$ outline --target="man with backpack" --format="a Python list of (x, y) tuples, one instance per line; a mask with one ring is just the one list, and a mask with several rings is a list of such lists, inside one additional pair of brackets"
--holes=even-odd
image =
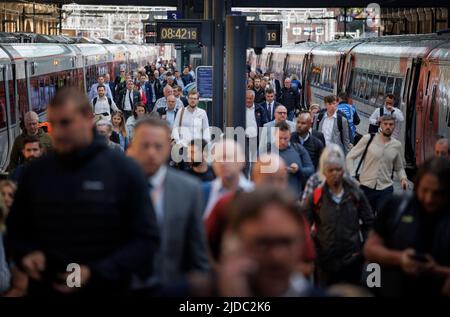
[(97, 90), (98, 96), (93, 98), (91, 102), (93, 108), (93, 112), (96, 117), (103, 117), (103, 119), (110, 120), (111, 118), (111, 112), (120, 112), (113, 99), (106, 96), (106, 90), (104, 85), (98, 85)]
[(355, 107), (352, 105), (348, 103), (348, 97), (346, 93), (345, 92), (341, 92), (338, 96), (338, 104), (337, 109), (346, 115), (346, 116), (350, 130), (350, 139), (353, 144), (356, 144), (358, 140), (357, 135), (356, 126), (360, 124), (360, 119), (357, 112)]
[[(408, 180), (403, 165), (401, 150), (402, 144), (391, 136), (395, 128), (395, 118), (386, 114), (380, 120), (380, 132), (373, 134), (366, 134), (360, 141), (347, 155), (347, 167), (349, 171), (359, 182), (361, 188), (366, 195), (371, 205), (374, 212), (378, 211), (384, 201), (390, 197), (393, 193), (393, 175), (395, 171), (398, 174), (401, 184), (402, 189), (406, 190), (408, 187)], [(355, 163), (359, 162), (355, 170)]]
[(301, 210), (312, 226), (312, 236), (314, 240), (316, 249), (316, 268), (315, 277), (318, 284), (325, 287), (337, 283), (347, 283), (358, 284), (362, 272), (363, 262), (362, 251), (364, 242), (373, 223), (374, 219), (370, 206), (364, 194), (355, 183), (345, 177), (345, 156), (336, 144), (331, 144), (325, 148), (324, 153), (321, 159), (324, 179), (324, 183), (319, 186), (303, 201)]
[(332, 144), (336, 144), (340, 146), (345, 154), (347, 154), (350, 148), (350, 133), (348, 121), (345, 115), (341, 112), (337, 110), (337, 101), (335, 95), (330, 95), (323, 98), (326, 107), (326, 111), (318, 113), (315, 119), (314, 126), (315, 129), (323, 134), (325, 138), (326, 145)]
[(384, 106), (379, 108), (375, 109), (369, 119), (369, 133), (377, 133), (379, 129), (380, 125), (380, 120), (384, 115), (388, 115), (392, 116), (395, 120), (395, 129), (393, 132), (392, 137), (399, 140), (401, 125), (401, 123), (404, 122), (404, 116), (402, 112), (399, 108), (394, 107), (395, 103), (395, 94), (387, 94), (385, 100)]

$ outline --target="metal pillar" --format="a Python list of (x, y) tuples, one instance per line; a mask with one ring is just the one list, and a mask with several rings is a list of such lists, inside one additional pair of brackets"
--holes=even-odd
[(212, 8), (214, 19), (214, 40), (212, 61), (213, 69), (213, 93), (212, 112), (212, 116), (210, 124), (217, 127), (222, 128), (225, 126), (224, 117), (224, 55), (225, 39), (224, 34), (225, 28), (224, 21), (225, 13), (224, 11), (225, 7), (224, 0), (212, 0)]
[[(202, 65), (206, 65), (208, 66), (212, 65), (212, 45), (207, 45), (209, 46), (203, 46), (202, 49)], [(204, 12), (203, 16), (204, 20), (211, 20), (212, 18), (212, 0), (204, 0)]]
[(238, 16), (228, 15), (226, 18), (226, 61), (227, 77), (226, 126), (239, 127), (243, 127), (245, 130), (245, 113), (244, 108), (246, 89), (245, 81), (246, 59), (247, 39), (246, 16)]

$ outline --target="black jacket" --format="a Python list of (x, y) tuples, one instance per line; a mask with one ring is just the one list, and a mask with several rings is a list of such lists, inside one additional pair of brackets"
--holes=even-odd
[(256, 104), (260, 104), (264, 102), (265, 100), (265, 93), (264, 89), (260, 88), (259, 90), (253, 88), (255, 95), (254, 103)]
[[(117, 105), (120, 110), (124, 110), (125, 102), (125, 98), (127, 94), (127, 88), (120, 93), (119, 98)], [(140, 92), (136, 90), (133, 90), (133, 95), (131, 99), (132, 99), (132, 105), (131, 110), (133, 110), (134, 106), (136, 106), (141, 100)]]
[(46, 268), (43, 282), (30, 287), (42, 293), (51, 293), (51, 285), (55, 280), (57, 273), (65, 272), (69, 262), (87, 265), (91, 271), (91, 278), (81, 293), (122, 294), (127, 291), (132, 275), (146, 276), (150, 274), (153, 263), (153, 254), (159, 243), (159, 238), (155, 215), (148, 192), (148, 182), (139, 166), (121, 153), (109, 149), (102, 137), (96, 136), (92, 144), (81, 150), (63, 157), (53, 153), (32, 162), (24, 169), (12, 208), (7, 221), (8, 232), (7, 239), (8, 252), (19, 265), (23, 257), (31, 252), (39, 250), (46, 255)]
[(270, 121), (274, 120), (274, 115), (276, 107), (277, 107), (281, 104), (277, 102), (275, 101), (274, 100), (274, 104), (271, 110), (272, 110), (271, 115), (268, 110), (268, 106), (266, 101), (264, 101), (264, 102), (260, 104), (266, 111), (268, 121)]
[[(317, 138), (310, 134), (308, 139), (303, 143), (303, 147), (307, 150), (308, 154), (309, 154), (315, 169), (317, 170), (319, 159), (324, 147), (323, 143)], [(294, 132), (291, 136), (291, 142), (293, 142), (301, 144), (300, 138), (298, 133)]]
[[(323, 187), (322, 193), (317, 204), (314, 204), (313, 195), (309, 196), (302, 207), (302, 211), (311, 224), (315, 224), (316, 232), (312, 234), (315, 242), (317, 258), (316, 263), (320, 269), (330, 272), (336, 272), (341, 270), (361, 256), (362, 247), (362, 243), (360, 239), (360, 231), (365, 239), (374, 222), (373, 214), (368, 201), (361, 189), (351, 182), (344, 178), (344, 193), (339, 204), (334, 201), (326, 183)], [(360, 227), (359, 220), (363, 221)]]
[(312, 135), (321, 141), (324, 146), (326, 146), (326, 143), (325, 138), (322, 132), (316, 131), (318, 130), (313, 129), (312, 131)]
[(281, 92), (280, 98), (278, 101), (283, 105), (286, 107), (288, 112), (297, 110), (298, 108), (300, 111), (300, 96), (298, 91), (291, 88), (282, 87)]

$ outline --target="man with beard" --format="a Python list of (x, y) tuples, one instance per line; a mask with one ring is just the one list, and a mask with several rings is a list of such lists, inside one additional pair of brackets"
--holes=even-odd
[(40, 157), (43, 153), (42, 146), (38, 137), (34, 136), (27, 136), (23, 142), (23, 146), (21, 151), (24, 158), (24, 162), (17, 167), (11, 174), (10, 179), (16, 182), (18, 182), (25, 166), (29, 162), (35, 159)]
[[(373, 134), (367, 134), (361, 140), (347, 155), (347, 166), (348, 170), (356, 178), (369, 201), (374, 212), (378, 211), (384, 201), (390, 197), (393, 193), (393, 175), (394, 171), (398, 174), (402, 189), (406, 190), (408, 187), (408, 182), (402, 159), (401, 142), (392, 137), (395, 126), (395, 118), (389, 115), (386, 115), (380, 118), (380, 132)], [(359, 162), (355, 171), (355, 164), (358, 160)]]

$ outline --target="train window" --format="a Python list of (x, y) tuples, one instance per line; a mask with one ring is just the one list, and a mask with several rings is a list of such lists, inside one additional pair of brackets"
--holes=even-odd
[(359, 92), (358, 94), (360, 99), (363, 99), (364, 97), (365, 92), (367, 85), (367, 73), (361, 73), (360, 84), (359, 88)]
[(394, 88), (394, 92), (393, 92), (396, 98), (396, 105), (397, 107), (400, 99), (400, 94), (401, 92), (403, 79), (401, 78), (396, 78)]
[(364, 99), (368, 101), (370, 96), (371, 88), (372, 86), (373, 76), (372, 74), (368, 74), (367, 78), (367, 82), (366, 86), (367, 88), (364, 95)]
[(389, 93), (393, 93), (394, 89), (394, 84), (395, 78), (391, 77), (388, 77), (387, 79), (385, 92), (387, 93), (385, 94)]
[(43, 111), (43, 107), (46, 103), (46, 83), (45, 76), (44, 78), (43, 76), (39, 78), (39, 92), (40, 98), (39, 111), (41, 112)]
[(15, 101), (14, 84), (13, 80), (9, 80), (9, 96), (10, 110), (11, 124), (17, 123), (16, 122), (16, 112)]
[(31, 99), (31, 107), (33, 112), (39, 113), (40, 111), (40, 88), (39, 79), (35, 77), (30, 79), (30, 87), (29, 91)]
[(425, 95), (428, 95), (429, 93), (429, 85), (430, 75), (430, 71), (428, 71), (427, 75), (426, 84)]
[(0, 81), (0, 129), (5, 128), (6, 126), (7, 121), (6, 104), (6, 97), (5, 90), (4, 81)]
[(378, 90), (376, 104), (378, 106), (382, 106), (384, 101), (385, 92), (386, 84), (386, 76), (380, 76)]
[(376, 102), (378, 94), (379, 79), (379, 75), (373, 75), (371, 90), (370, 96), (369, 103), (373, 105)]
[[(19, 108), (20, 114), (22, 115), (28, 111), (28, 95), (26, 81), (25, 79), (20, 79), (18, 80), (17, 80)], [(11, 97), (11, 92), (10, 95)]]
[(356, 97), (360, 79), (360, 74), (358, 70), (354, 69), (353, 68), (351, 75), (349, 86), (350, 88), (350, 92), (351, 96)]
[(429, 121), (433, 121), (434, 115), (435, 106), (436, 100), (436, 85), (433, 86), (432, 97), (430, 106), (429, 117)]

